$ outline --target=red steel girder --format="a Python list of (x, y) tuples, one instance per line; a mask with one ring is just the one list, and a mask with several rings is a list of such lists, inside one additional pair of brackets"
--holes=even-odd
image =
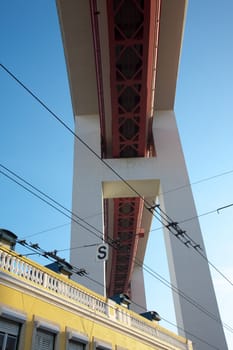
[(148, 150), (151, 146), (152, 139), (148, 139), (149, 130), (148, 121), (150, 116), (153, 81), (153, 64), (156, 60), (156, 51), (158, 36), (158, 22), (160, 7), (160, 0), (108, 0), (109, 38), (110, 62), (111, 95), (112, 103), (112, 157), (133, 157), (146, 156)]
[(109, 296), (120, 293), (126, 293), (130, 296), (130, 285), (136, 253), (140, 236), (142, 235), (141, 222), (144, 201), (138, 197), (133, 198), (118, 198), (114, 199), (114, 234), (113, 239), (118, 242), (118, 248), (113, 250), (112, 255), (112, 268), (108, 294)]

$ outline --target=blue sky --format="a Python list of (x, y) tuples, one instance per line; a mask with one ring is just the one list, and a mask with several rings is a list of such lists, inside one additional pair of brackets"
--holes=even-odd
[[(233, 58), (232, 36), (233, 32), (233, 4), (232, 0), (190, 0), (187, 15), (177, 89), (175, 110), (180, 134), (191, 183), (201, 182), (191, 185), (199, 215), (212, 211), (214, 213), (199, 217), (209, 259), (233, 282), (233, 247), (232, 228), (233, 206), (223, 210), (218, 214), (216, 210), (221, 207), (233, 203), (233, 164), (232, 160), (233, 142), (232, 134), (233, 126), (233, 70), (232, 66)], [(0, 68), (1, 114), (1, 126), (0, 153), (1, 163), (21, 176), (48, 194), (66, 207), (71, 208), (73, 152), (73, 137)], [(73, 129), (73, 119), (64, 56), (55, 2), (51, 0), (30, 1), (0, 0), (0, 21), (1, 63), (5, 65)], [(70, 223), (68, 219), (29, 194), (3, 176), (0, 176), (0, 192), (1, 200), (0, 227), (8, 229), (16, 233), (19, 238), (27, 237), (28, 241), (39, 243), (41, 247), (47, 250), (58, 249), (64, 251), (59, 254), (68, 259), (69, 251)], [(174, 322), (174, 314), (171, 310), (172, 304), (170, 291), (153, 278), (145, 274), (148, 291), (148, 307), (156, 310), (166, 319)], [(158, 223), (154, 221), (146, 259), (146, 264), (168, 279), (168, 274), (162, 234)], [(212, 272), (222, 320), (233, 327), (232, 318), (232, 286), (225, 281), (216, 273)], [(233, 350), (233, 334), (226, 331), (229, 349)], [(164, 321), (163, 326), (170, 328)]]

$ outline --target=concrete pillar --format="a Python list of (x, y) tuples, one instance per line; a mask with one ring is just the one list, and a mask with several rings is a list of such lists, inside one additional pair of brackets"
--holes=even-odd
[(132, 276), (131, 284), (132, 296), (132, 300), (133, 302), (130, 308), (136, 312), (141, 313), (145, 312), (146, 308), (146, 303), (145, 290), (144, 279), (143, 270), (141, 266), (137, 265), (135, 265)]
[[(178, 325), (186, 330), (178, 332), (192, 340), (198, 350), (210, 350), (211, 346), (206, 343), (210, 343), (216, 349), (226, 350), (227, 348), (219, 313), (212, 281), (208, 264), (194, 249), (188, 248), (172, 235), (165, 228), (164, 232), (171, 282), (173, 285), (206, 309), (217, 318), (219, 322), (215, 321), (177, 294), (173, 293), (176, 316)], [(189, 181), (179, 136), (173, 111), (158, 111), (154, 119), (153, 132), (157, 156), (155, 161), (158, 169), (161, 187), (159, 196), (161, 207), (173, 221), (179, 222), (187, 218), (194, 217), (197, 215), (193, 198), (191, 187), (187, 186), (177, 190), (173, 190), (189, 183)], [(195, 219), (184, 223), (180, 225), (192, 238), (196, 242), (203, 248), (203, 253), (205, 254), (204, 244), (198, 219)]]
[[(85, 229), (73, 221), (71, 227), (71, 244), (70, 259), (72, 264), (79, 267), (84, 268), (91, 274), (86, 277), (81, 277), (73, 275), (73, 279), (100, 294), (105, 295), (106, 288), (105, 273), (105, 262), (96, 262), (96, 253), (97, 245), (101, 243), (101, 239), (104, 228), (103, 217), (102, 184), (101, 180), (103, 167), (100, 161), (81, 143), (75, 138), (74, 155), (73, 197), (72, 211), (91, 225), (96, 228), (96, 230), (85, 225), (81, 220), (80, 223), (88, 228)], [(75, 124), (75, 133), (84, 141), (100, 156), (100, 137), (99, 116), (95, 115), (89, 116), (85, 115), (76, 117)], [(76, 249), (74, 247), (84, 247)], [(79, 221), (75, 216), (75, 220)]]

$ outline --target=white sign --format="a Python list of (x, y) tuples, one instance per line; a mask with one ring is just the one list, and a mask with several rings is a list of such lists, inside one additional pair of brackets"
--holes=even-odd
[(108, 255), (109, 247), (107, 243), (103, 243), (101, 244), (97, 247), (96, 256), (96, 260), (99, 261), (104, 261), (108, 260)]

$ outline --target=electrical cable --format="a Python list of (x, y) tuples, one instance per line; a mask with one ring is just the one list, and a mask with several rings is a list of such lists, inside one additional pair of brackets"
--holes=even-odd
[[(145, 199), (123, 178), (108, 164), (102, 159), (101, 159), (99, 155), (94, 151), (82, 140), (75, 134), (73, 132), (63, 121), (59, 118), (39, 99), (28, 89), (27, 89), (25, 85), (24, 85), (14, 76), (4, 67), (1, 65), (8, 73), (9, 74), (23, 87), (35, 98), (36, 98), (38, 102), (51, 113), (58, 121), (70, 131), (72, 132), (74, 136), (78, 138), (80, 142), (84, 144), (96, 157), (104, 163), (107, 167), (113, 171), (116, 176), (117, 176), (133, 191), (142, 199), (143, 199), (144, 203), (146, 203)], [(164, 225), (163, 221), (158, 219), (158, 217), (154, 215), (163, 225), (164, 227)], [(191, 239), (191, 243), (195, 243), (195, 247), (196, 246), (196, 242)], [(169, 224), (177, 224), (173, 222), (172, 222)], [(169, 228), (170, 227), (167, 227), (170, 232), (171, 232)], [(210, 266), (214, 266), (213, 264)], [(224, 276), (223, 274), (220, 275)], [(187, 242), (184, 243), (187, 244)], [(218, 272), (220, 271), (218, 270), (217, 270)], [(146, 208), (149, 209), (151, 208)]]
[[(107, 163), (83, 140), (54, 112), (34, 93), (4, 65), (4, 64), (0, 63), (0, 67), (12, 78), (24, 89), (46, 110), (64, 127), (76, 138), (93, 154), (107, 167), (122, 181), (136, 194), (141, 198), (143, 199), (141, 195), (123, 178), (122, 178), (118, 172), (117, 172)], [(159, 193), (159, 195), (179, 190), (186, 187), (190, 187), (197, 184), (214, 179), (215, 178), (227, 175), (231, 173), (233, 173), (233, 169), (228, 171), (224, 172), (205, 178), (195, 181), (196, 182), (186, 184), (169, 190), (164, 192)]]
[[(177, 329), (182, 330), (183, 333), (184, 331), (184, 334), (188, 334), (195, 338), (204, 344), (208, 345), (209, 346), (213, 349), (218, 350), (222, 350), (211, 344), (205, 340), (192, 333), (191, 332), (186, 330), (180, 326), (171, 322), (160, 315), (162, 321), (163, 321), (171, 325), (176, 327)], [(85, 275), (85, 279), (86, 278), (95, 283), (103, 287), (103, 284), (87, 275)], [(145, 308), (132, 300), (130, 300), (131, 302), (139, 307), (144, 310), (147, 311)]]
[(187, 187), (193, 187), (191, 186), (199, 184), (205, 182), (206, 182), (213, 179), (227, 175), (231, 174), (233, 173), (233, 169), (228, 171), (222, 172), (220, 173), (212, 176), (201, 179), (191, 183), (190, 182), (181, 186), (175, 188), (162, 192), (159, 193), (159, 195), (161, 195), (168, 194), (168, 193), (177, 191)]
[[(189, 247), (189, 244), (191, 244), (191, 247), (195, 249), (196, 251), (200, 248), (201, 249), (200, 245), (192, 239), (183, 240), (184, 237), (187, 236), (186, 232), (180, 229), (177, 223), (172, 221), (165, 225), (163, 221), (155, 215), (156, 214), (150, 209), (154, 207), (132, 186), (111, 166), (95, 151), (83, 140), (55, 113), (37, 96), (24, 84), (4, 65), (0, 63), (1, 68), (10, 76), (24, 89), (45, 109), (64, 127), (82, 144), (99, 160), (110, 170), (133, 192), (140, 198), (143, 200), (145, 208), (150, 211), (155, 218), (164, 226), (167, 227), (168, 231), (179, 240), (186, 246)], [(224, 279), (228, 281), (230, 279), (226, 278)], [(211, 267), (215, 265), (211, 263)], [(232, 282), (229, 283), (233, 286)], [(225, 275), (221, 273), (221, 276)], [(218, 269), (215, 270), (218, 271)]]
[[(10, 179), (15, 182), (19, 185), (23, 187), (24, 189), (28, 190), (27, 188), (18, 182), (14, 180), (11, 177)], [(29, 192), (33, 194), (34, 195), (35, 195), (40, 199), (44, 201), (45, 200), (41, 197), (36, 195), (33, 191), (29, 190)], [(33, 187), (33, 189), (39, 191), (41, 193), (43, 192), (39, 190), (34, 186), (33, 186), (30, 184), (31, 187)], [(46, 197), (50, 199), (51, 201), (52, 199), (52, 198), (46, 195)], [(66, 215), (65, 213), (60, 210), (58, 211)], [(47, 201), (44, 202), (50, 205), (51, 204)], [(8, 168), (4, 167), (4, 169), (10, 170)], [(56, 207), (52, 205), (53, 208), (57, 209)], [(23, 181), (25, 180), (21, 178), (22, 182)], [(7, 174), (5, 174), (1, 171), (5, 176)], [(142, 263), (141, 264), (140, 262), (141, 266), (143, 266)], [(56, 204), (59, 204), (57, 201)], [(16, 175), (15, 172), (14, 175)], [(45, 195), (44, 192), (43, 195)], [(11, 173), (13, 173), (12, 171)], [(8, 175), (7, 177), (9, 177)], [(78, 246), (77, 248), (79, 248)], [(75, 247), (74, 248), (75, 250)], [(161, 279), (160, 280), (161, 282)]]
[[(180, 224), (194, 220), (200, 217), (209, 215), (217, 212), (217, 209), (213, 210), (197, 215), (189, 218), (184, 219), (180, 221)], [(163, 229), (163, 226), (156, 228), (151, 230), (151, 232), (157, 231)]]
[[(41, 255), (51, 261), (55, 260), (63, 264), (67, 267), (74, 273), (79, 275), (85, 277), (91, 281), (103, 287), (103, 284), (87, 275), (85, 270), (84, 269), (80, 269), (71, 265), (71, 264), (66, 262), (65, 259), (61, 259), (56, 255), (56, 251), (52, 252), (47, 252), (40, 248), (38, 244), (28, 244), (24, 241), (23, 241), (18, 240), (19, 245), (20, 243), (34, 253), (28, 254), (25, 256), (33, 255), (37, 255), (35, 254)], [(219, 350), (221, 350), (203, 339), (188, 331), (176, 324), (175, 324), (168, 320), (163, 317), (161, 319), (165, 322), (181, 330), (186, 334), (188, 334), (214, 349)], [(138, 306), (142, 309), (146, 311), (147, 311), (145, 308), (131, 300), (132, 303)], [(109, 305), (109, 307), (115, 310), (114, 306)], [(23, 255), (19, 254), (20, 258)]]
[[(196, 247), (196, 242), (185, 232), (187, 231), (182, 231), (179, 227), (177, 231), (177, 233), (181, 232), (180, 234), (182, 237), (182, 234), (187, 237), (188, 241), (189, 240), (188, 242), (203, 259), (217, 272), (233, 287), (233, 285), (232, 281), (215, 266), (206, 256), (202, 251), (203, 251), (198, 244)], [(170, 222), (176, 225), (177, 227), (177, 223), (173, 223), (171, 218), (159, 207), (161, 206), (156, 206), (156, 210), (158, 207), (164, 217), (166, 217), (167, 222), (170, 223)]]
[[(182, 293), (182, 294), (178, 293), (187, 300), (188, 297), (190, 303), (191, 298), (184, 295), (186, 294)], [(175, 291), (179, 290), (178, 289), (170, 284), (167, 280), (166, 283), (168, 283), (172, 286), (172, 290)], [(31, 187), (32, 187), (41, 193), (43, 192), (39, 190), (36, 187), (31, 185)], [(29, 190), (29, 192), (35, 195), (35, 193), (33, 191)], [(37, 195), (35, 196), (42, 200), (44, 200), (39, 196)], [(141, 262), (140, 262), (140, 266), (146, 266)], [(163, 282), (161, 280), (161, 276), (159, 276), (160, 281), (161, 281), (164, 285), (164, 279)], [(46, 203), (50, 205), (51, 204), (47, 201), (45, 201)], [(52, 198), (46, 195), (46, 196), (52, 200), (53, 200)], [(66, 215), (66, 214), (59, 210), (59, 212), (60, 212)], [(16, 183), (21, 186), (21, 184), (19, 184), (16, 180)], [(23, 188), (28, 190), (24, 185)], [(194, 301), (197, 307), (197, 305), (199, 304)], [(156, 274), (152, 269), (151, 271), (155, 274)], [(201, 305), (202, 311), (204, 310), (204, 309)], [(23, 178), (20, 179), (25, 182)], [(10, 179), (15, 182), (11, 177)], [(57, 209), (56, 207), (52, 206), (52, 207)], [(9, 169), (5, 167), (3, 167), (6, 169)], [(208, 311), (207, 309), (207, 312), (210, 314)], [(58, 202), (55, 203), (59, 204)], [(221, 273), (220, 270), (219, 273)], [(16, 175), (15, 172), (14, 174)], [(100, 238), (102, 237), (97, 237)], [(157, 278), (158, 280), (158, 275)], [(193, 304), (193, 299), (192, 302)], [(200, 304), (199, 307), (200, 309)], [(1, 170), (0, 172), (2, 172)], [(11, 173), (13, 173), (12, 171)], [(206, 311), (204, 312), (206, 313)], [(75, 247), (74, 248), (75, 250)], [(147, 268), (148, 270), (148, 267)]]
[[(4, 172), (4, 171), (0, 170), (0, 173), (21, 187), (30, 193), (50, 206), (76, 223), (83, 228), (97, 237), (103, 241), (105, 241), (103, 237), (103, 232), (97, 229), (92, 225), (87, 222), (76, 214), (71, 211), (49, 196), (24, 179), (8, 168), (0, 164), (0, 166), (25, 184), (29, 186), (34, 190), (41, 194), (55, 204), (50, 203), (50, 202), (34, 192)], [(101, 236), (99, 235), (95, 232), (91, 230), (76, 220), (74, 217), (83, 222), (87, 225), (101, 234)], [(106, 242), (111, 246), (115, 248), (114, 244), (114, 240), (111, 240), (109, 237)], [(63, 211), (55, 206), (55, 205), (59, 206), (61, 208), (71, 214), (71, 216), (67, 214)]]
[[(84, 276), (88, 273), (87, 272), (84, 268), (79, 268), (75, 266), (74, 266), (68, 262), (63, 258), (59, 257), (57, 254), (57, 250), (50, 251), (46, 251), (40, 247), (37, 243), (33, 244), (34, 243), (27, 243), (26, 240), (22, 240), (16, 239), (16, 243), (17, 243), (27, 248), (34, 253), (29, 255), (31, 255), (38, 254), (49, 260), (54, 262), (55, 261), (66, 268), (69, 272), (77, 274), (80, 276)], [(18, 255), (22, 256), (21, 254)]]
[(32, 237), (45, 233), (50, 232), (63, 227), (70, 225), (70, 221), (69, 223), (67, 223), (55, 226), (52, 227), (41, 231), (30, 234), (22, 237), (22, 239), (27, 239), (31, 237)]
[[(91, 281), (103, 287), (104, 285), (98, 281), (87, 275), (86, 271), (83, 269), (81, 269), (71, 265), (71, 264), (66, 262), (65, 259), (63, 259), (57, 256), (57, 252), (56, 250), (52, 252), (48, 252), (40, 248), (38, 244), (29, 244), (24, 240), (17, 240), (17, 244), (18, 243), (24, 246), (34, 253), (29, 254), (33, 255), (37, 254), (42, 256), (46, 258), (51, 261), (57, 261), (62, 264), (66, 267), (72, 272), (81, 276), (85, 277)], [(164, 318), (162, 318), (162, 320), (174, 326), (195, 338), (204, 343), (208, 345), (214, 349), (219, 350), (221, 349), (219, 349), (207, 342), (203, 339), (184, 329), (178, 325), (175, 324), (170, 321), (169, 321)], [(133, 303), (146, 311), (147, 311), (145, 308), (136, 303), (132, 301), (132, 303)], [(20, 253), (19, 256), (23, 256)], [(110, 305), (110, 307), (112, 307), (113, 308), (114, 307)], [(27, 254), (28, 257), (30, 255), (28, 254)]]
[[(205, 314), (221, 324), (222, 325), (229, 331), (233, 333), (233, 329), (229, 326), (227, 324), (223, 323), (215, 317), (213, 318), (213, 314), (212, 314), (207, 310), (191, 298), (186, 295), (177, 288), (172, 285), (164, 278), (147, 266), (143, 263), (142, 262), (138, 263), (135, 258), (135, 262), (147, 272), (171, 289), (176, 292), (183, 297), (187, 301), (190, 303), (199, 310), (205, 313)], [(40, 248), (38, 244), (31, 244), (33, 243), (28, 244), (25, 240), (18, 240), (18, 243), (26, 247), (32, 251), (33, 251), (33, 254), (38, 254), (50, 259), (51, 261), (51, 258), (63, 263), (66, 265), (68, 264), (69, 268), (74, 272), (79, 275), (84, 276), (99, 285), (104, 286), (104, 285), (87, 275), (86, 271), (84, 269), (80, 269), (73, 266), (69, 263), (68, 263), (63, 259), (59, 258), (57, 255), (58, 250), (54, 250), (53, 252), (48, 252)], [(82, 247), (78, 247), (76, 248), (80, 248)]]
[(154, 278), (161, 282), (164, 285), (180, 296), (193, 306), (208, 316), (215, 321), (220, 324), (230, 332), (233, 333), (233, 328), (227, 324), (222, 322), (220, 318), (212, 313), (207, 309), (180, 289), (175, 286), (158, 273), (151, 268), (149, 266), (137, 259), (135, 259), (135, 264), (139, 266), (140, 267)]
[[(21, 186), (25, 189), (28, 190), (25, 186), (23, 186), (17, 182), (16, 183)], [(28, 191), (34, 195), (36, 194), (30, 190)], [(40, 198), (42, 197), (36, 195), (39, 199), (43, 200), (43, 198)], [(73, 247), (73, 249), (82, 248), (80, 247)], [(46, 203), (50, 205), (51, 204), (47, 201), (45, 201)], [(140, 262), (140, 266), (143, 266), (143, 263)], [(66, 214), (62, 212), (59, 209), (59, 213), (60, 212), (66, 215)], [(82, 247), (86, 247), (91, 245), (84, 245), (86, 246), (82, 246)], [(160, 275), (160, 280), (163, 284), (164, 282), (161, 281), (161, 277)], [(14, 181), (11, 177), (10, 179), (15, 182), (15, 179)], [(32, 187), (37, 190), (35, 186)], [(65, 250), (59, 250), (62, 251), (67, 250), (67, 249), (63, 249)], [(57, 209), (56, 207), (52, 206), (52, 207)], [(172, 286), (173, 288), (174, 291), (174, 286)], [(94, 244), (91, 246), (95, 245), (97, 244)], [(165, 282), (169, 283), (168, 281)], [(7, 169), (6, 166), (5, 169)], [(22, 177), (21, 180), (23, 180)], [(183, 295), (182, 295), (183, 297), (185, 296)], [(68, 249), (68, 251), (69, 250), (71, 249)], [(189, 296), (188, 298), (190, 299)], [(49, 197), (48, 195), (47, 197)], [(51, 200), (51, 197), (50, 198)], [(187, 297), (186, 298), (187, 300)]]

